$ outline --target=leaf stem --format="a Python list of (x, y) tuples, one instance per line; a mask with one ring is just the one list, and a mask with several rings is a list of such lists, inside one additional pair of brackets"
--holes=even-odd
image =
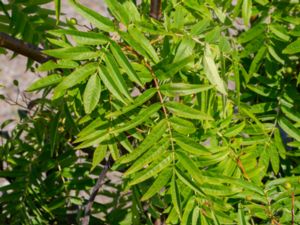
[[(159, 83), (157, 78), (151, 66), (146, 62), (145, 61), (145, 65), (149, 70), (153, 78), (155, 87), (156, 87), (160, 102), (161, 103), (164, 115), (167, 122), (169, 134), (171, 139), (172, 157), (174, 168), (175, 168), (175, 149), (174, 145), (172, 132), (171, 125), (169, 120), (169, 116), (166, 108), (164, 104), (164, 102), (160, 89)], [(174, 171), (175, 174), (175, 169)]]

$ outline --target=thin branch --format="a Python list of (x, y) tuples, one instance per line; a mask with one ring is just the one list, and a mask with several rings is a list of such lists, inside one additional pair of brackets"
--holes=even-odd
[(43, 50), (29, 43), (27, 43), (23, 41), (13, 37), (5, 33), (1, 32), (0, 33), (0, 47), (8, 49), (14, 52), (22, 55), (28, 58), (38, 62), (43, 63), (51, 59), (53, 59), (52, 58), (45, 54), (41, 52)]
[(238, 158), (236, 161), (236, 162), (238, 166), (242, 172), (244, 177), (249, 181), (250, 181), (250, 178), (247, 173), (240, 159)]
[(91, 209), (95, 199), (99, 190), (102, 186), (104, 184), (104, 180), (109, 169), (110, 165), (109, 160), (108, 160), (105, 165), (103, 169), (99, 175), (99, 176), (95, 185), (92, 190), (90, 197), (87, 204), (86, 204), (84, 212), (84, 215), (81, 222), (82, 222), (82, 225), (87, 225), (89, 224)]

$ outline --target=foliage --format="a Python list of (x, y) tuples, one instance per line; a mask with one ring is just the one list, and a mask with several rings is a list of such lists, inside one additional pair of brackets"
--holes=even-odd
[[(114, 19), (110, 20), (73, 0), (69, 0), (74, 8), (93, 25), (88, 31), (73, 27), (49, 30), (48, 34), (55, 41), (45, 53), (56, 58), (41, 65), (37, 70), (49, 72), (49, 76), (40, 79), (28, 87), (30, 91), (42, 90), (45, 94), (54, 93), (47, 109), (39, 108), (36, 115), (20, 124), (2, 148), (1, 158), (9, 165), (0, 175), (9, 178), (11, 184), (0, 189), (6, 192), (0, 199), (1, 204), (5, 208), (3, 216), (22, 215), (23, 224), (42, 224), (52, 220), (64, 224), (68, 208), (75, 205), (70, 191), (89, 190), (94, 182), (89, 173), (95, 173), (101, 162), (113, 160), (112, 171), (123, 172), (122, 192), (129, 192), (131, 205), (125, 207), (127, 222), (114, 221), (109, 224), (153, 224), (161, 221), (167, 224), (296, 224), (300, 220), (299, 157), (300, 129), (299, 100), (300, 6), (297, 1), (288, 2), (259, 0), (215, 1), (205, 0), (163, 1), (163, 17), (160, 21), (149, 18), (149, 1), (143, 1), (137, 8), (132, 1), (105, 0)], [(84, 163), (78, 162), (73, 149), (92, 153), (84, 156)], [(106, 224), (113, 215), (109, 213), (97, 222)], [(26, 135), (19, 139), (22, 130)], [(95, 205), (94, 214), (100, 209)]]

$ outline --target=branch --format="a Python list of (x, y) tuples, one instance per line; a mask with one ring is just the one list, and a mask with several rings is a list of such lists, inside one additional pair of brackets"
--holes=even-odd
[(1, 32), (0, 33), (0, 47), (2, 47), (10, 50), (14, 52), (22, 55), (28, 58), (38, 62), (43, 63), (51, 59), (52, 58), (40, 51), (43, 50), (33, 45), (20, 40), (8, 35), (8, 34)]
[(156, 19), (160, 19), (161, 15), (161, 0), (151, 0), (151, 3), (150, 16)]
[(81, 222), (82, 225), (87, 225), (89, 224), (90, 216), (91, 209), (94, 202), (95, 198), (96, 197), (99, 190), (102, 186), (104, 183), (104, 178), (105, 178), (107, 173), (110, 166), (109, 165), (109, 160), (108, 160), (105, 165), (99, 176), (95, 185), (92, 190), (90, 197), (87, 204), (86, 204), (84, 212), (84, 215)]

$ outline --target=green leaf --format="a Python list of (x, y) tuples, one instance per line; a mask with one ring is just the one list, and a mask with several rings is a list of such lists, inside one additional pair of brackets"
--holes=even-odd
[(131, 186), (142, 182), (154, 176), (167, 167), (171, 164), (172, 160), (172, 155), (167, 155), (166, 157), (162, 157), (161, 161), (156, 161), (155, 164), (150, 166), (141, 173), (140, 173), (136, 176), (133, 179), (129, 184)]
[(125, 11), (127, 11), (130, 16), (129, 17), (130, 21), (133, 22), (139, 22), (141, 19), (141, 14), (140, 16), (139, 9), (137, 7), (136, 2), (128, 1), (126, 1), (122, 3), (123, 7), (124, 7)]
[(112, 79), (114, 85), (128, 100), (132, 101), (132, 99), (128, 91), (128, 88), (122, 75), (120, 72), (119, 68), (115, 65), (117, 64), (113, 57), (110, 53), (106, 52), (105, 55), (105, 57), (106, 67), (109, 74)]
[(196, 193), (201, 195), (204, 196), (204, 192), (202, 191), (200, 186), (199, 185), (194, 183), (190, 178), (179, 169), (176, 166), (175, 169), (176, 174), (183, 184), (190, 188), (192, 190), (196, 192)]
[(83, 45), (102, 45), (107, 44), (109, 40), (106, 36), (102, 34), (89, 31), (90, 32), (86, 32), (75, 30), (70, 30), (72, 29), (67, 30), (63, 29), (59, 29), (55, 30), (52, 30), (48, 31), (48, 33), (56, 36), (67, 35), (71, 36), (78, 44)]
[(269, 45), (267, 46), (269, 54), (278, 62), (281, 64), (284, 64), (285, 63), (284, 59), (283, 59), (280, 57), (272, 46)]
[(267, 190), (272, 189), (277, 186), (280, 185), (282, 185), (288, 182), (292, 184), (298, 185), (300, 180), (300, 176), (292, 176), (290, 177), (286, 177), (280, 178), (266, 182), (265, 189)]
[(137, 42), (138, 42), (143, 49), (149, 56), (151, 60), (155, 63), (157, 63), (159, 62), (159, 58), (155, 50), (148, 39), (137, 29), (132, 26), (128, 28), (129, 35)]
[(248, 42), (254, 39), (261, 34), (265, 32), (266, 26), (265, 24), (259, 23), (258, 24), (254, 26), (250, 29), (245, 32), (242, 32), (240, 36), (238, 38), (239, 43), (243, 44), (244, 43)]
[(130, 16), (127, 11), (125, 11), (124, 7), (116, 0), (105, 0), (105, 2), (107, 5), (110, 11), (117, 20), (121, 22), (125, 25), (128, 25), (129, 23), (129, 18)]
[(284, 54), (296, 54), (300, 52), (300, 38), (297, 39), (297, 40), (289, 44), (282, 52)]
[(57, 46), (63, 48), (64, 48), (72, 47), (73, 46), (66, 41), (61, 39), (62, 38), (58, 39), (54, 38), (49, 38), (48, 36), (47, 40), (54, 46)]
[(242, 11), (242, 17), (244, 21), (244, 24), (247, 26), (249, 26), (250, 20), (250, 18), (252, 14), (252, 0), (243, 0)]
[(176, 155), (183, 167), (184, 168), (188, 171), (188, 174), (192, 176), (194, 180), (200, 184), (204, 183), (203, 182), (202, 175), (200, 171), (191, 159), (188, 158), (184, 153), (180, 152), (176, 152)]
[(268, 146), (267, 147), (269, 152), (271, 164), (274, 172), (276, 174), (278, 174), (280, 166), (280, 161), (278, 152), (275, 145), (272, 143)]
[(244, 214), (243, 207), (242, 209), (241, 204), (239, 204), (238, 208), (238, 212), (237, 217), (238, 215), (237, 222), (238, 220), (238, 225), (247, 225), (246, 219)]
[[(200, 211), (198, 206), (196, 206), (193, 208), (192, 221), (192, 225), (198, 225), (199, 223), (199, 215), (200, 215), (199, 211)], [(203, 224), (201, 223), (201, 225), (205, 225)]]
[(275, 110), (277, 106), (278, 105), (274, 102), (263, 102), (265, 103), (260, 103), (253, 105), (251, 105), (250, 111), (253, 113), (257, 114), (260, 113), (264, 113)]
[(161, 108), (161, 104), (160, 103), (156, 103), (146, 108), (148, 109), (143, 110), (143, 112), (139, 113), (135, 118), (130, 121), (126, 123), (122, 126), (114, 129), (112, 132), (115, 133), (120, 133), (128, 130), (134, 128), (142, 123), (150, 117)]
[(195, 42), (192, 38), (188, 37), (184, 37), (180, 43), (177, 49), (172, 63), (175, 65), (178, 65), (179, 63), (184, 61), (184, 59), (189, 59), (194, 58), (193, 54), (193, 50), (195, 46)]
[(85, 60), (95, 58), (99, 56), (100, 54), (100, 52), (98, 51), (94, 51), (87, 47), (65, 47), (67, 48), (54, 49), (48, 50), (44, 50), (43, 52), (48, 55), (57, 58), (65, 59), (78, 60)]
[(96, 128), (97, 128), (106, 124), (108, 124), (108, 121), (103, 121), (103, 119), (102, 118), (98, 118), (96, 119), (90, 123), (90, 124), (80, 131), (80, 133), (76, 136), (81, 137), (88, 135), (90, 133), (94, 132)]
[(167, 127), (167, 123), (166, 120), (162, 120), (154, 126), (151, 131), (146, 137), (142, 143), (131, 153), (126, 155), (125, 156), (120, 158), (117, 163), (119, 163), (121, 164), (130, 162), (134, 160), (144, 153), (146, 151), (159, 140), (166, 131)]
[(299, 129), (296, 128), (290, 121), (283, 117), (280, 117), (278, 121), (279, 125), (290, 137), (294, 138), (298, 141), (300, 141), (300, 133)]
[(192, 154), (197, 155), (211, 155), (211, 154), (208, 149), (207, 149), (202, 145), (195, 142), (190, 138), (177, 135), (175, 136), (174, 137), (174, 141), (175, 139), (177, 145), (179, 146), (185, 151)]
[(135, 99), (132, 104), (129, 105), (121, 108), (119, 111), (112, 112), (107, 114), (106, 117), (106, 118), (113, 117), (117, 117), (130, 111), (140, 106), (147, 101), (153, 97), (157, 90), (155, 88), (152, 88), (148, 89), (142, 94)]
[(69, 60), (56, 60), (55, 62), (51, 60), (50, 60), (45, 63), (44, 63), (39, 67), (38, 67), (37, 71), (42, 71), (40, 72), (52, 70), (59, 68), (62, 69), (70, 69), (78, 67), (79, 65), (80, 64), (75, 61)]
[(99, 101), (101, 92), (101, 84), (99, 76), (97, 74), (93, 74), (89, 79), (85, 88), (84, 94), (83, 95), (83, 99), (84, 109), (87, 114), (90, 114), (96, 107)]
[(122, 39), (126, 41), (129, 45), (130, 46), (139, 54), (145, 58), (149, 58), (149, 57), (145, 49), (144, 49), (139, 41), (134, 39), (130, 34), (126, 32), (122, 32), (120, 31), (119, 33)]
[(182, 96), (195, 94), (197, 93), (211, 89), (213, 87), (210, 85), (199, 85), (195, 84), (177, 83), (167, 83), (169, 84), (161, 85), (160, 88), (161, 91), (164, 95), (172, 97), (175, 96)]
[(181, 217), (181, 205), (180, 196), (177, 184), (176, 183), (175, 176), (173, 173), (171, 184), (170, 190), (171, 192), (171, 196), (172, 202), (179, 217), (180, 219)]
[(59, 142), (58, 140), (59, 136), (58, 137), (59, 132), (58, 130), (60, 122), (61, 114), (62, 114), (60, 110), (53, 118), (53, 120), (51, 122), (49, 130), (50, 138), (50, 147), (51, 157), (52, 157), (57, 146)]
[(282, 40), (284, 41), (288, 41), (290, 40), (290, 36), (288, 35), (286, 30), (283, 28), (285, 27), (283, 27), (278, 24), (271, 24), (269, 27), (270, 31), (276, 36)]
[(183, 69), (190, 63), (194, 61), (194, 56), (189, 56), (173, 63), (165, 65), (164, 63), (163, 66), (159, 67), (159, 69), (155, 71), (156, 76), (160, 79), (162, 80), (172, 78), (175, 74), (179, 72)]
[(58, 24), (60, 20), (61, 5), (61, 0), (55, 0), (54, 3), (55, 1), (55, 6), (56, 20), (56, 24)]
[(173, 129), (179, 133), (183, 134), (185, 135), (194, 133), (196, 130), (196, 129), (193, 123), (187, 120), (177, 117), (171, 117), (169, 120)]
[(191, 35), (199, 35), (206, 30), (210, 23), (210, 20), (206, 18), (203, 18), (203, 19), (199, 21), (194, 25), (191, 28)]
[(273, 90), (270, 88), (258, 85), (254, 85), (248, 84), (247, 87), (252, 91), (259, 95), (266, 97), (272, 98), (272, 99), (276, 98), (276, 95), (274, 94), (274, 90)]
[(185, 206), (184, 212), (182, 218), (181, 224), (184, 225), (189, 225), (189, 217), (195, 206), (195, 201), (194, 197), (191, 197), (188, 201), (186, 205)]
[(282, 111), (287, 117), (288, 118), (295, 122), (300, 123), (300, 113), (292, 108), (290, 108), (284, 105), (281, 105), (281, 109)]
[(120, 159), (120, 154), (117, 144), (116, 140), (117, 141), (114, 137), (115, 136), (109, 135), (109, 140), (110, 144), (109, 142), (108, 147), (110, 151), (112, 157), (114, 161), (118, 160), (119, 157)]
[(282, 141), (282, 140), (279, 129), (275, 129), (274, 134), (274, 138), (275, 144), (277, 148), (278, 152), (281, 157), (281, 158), (285, 159), (286, 157), (286, 150)]
[(249, 74), (251, 76), (258, 71), (259, 68), (262, 63), (262, 61), (265, 55), (266, 51), (266, 46), (262, 46), (259, 50), (251, 63), (249, 71), (248, 75)]
[(122, 50), (117, 43), (113, 42), (111, 42), (110, 47), (111, 51), (119, 65), (124, 69), (128, 76), (131, 80), (132, 81), (140, 85), (141, 86), (143, 86), (141, 81), (125, 55)]
[(214, 119), (210, 116), (198, 110), (192, 108), (186, 105), (176, 102), (167, 102), (165, 105), (172, 113), (180, 117), (188, 118), (191, 119), (208, 120), (212, 120)]
[(89, 76), (95, 72), (98, 66), (98, 64), (96, 63), (89, 63), (80, 67), (73, 72), (62, 80), (62, 81), (54, 90), (53, 100), (61, 96), (63, 91), (64, 91), (86, 80)]
[(214, 85), (219, 92), (225, 95), (227, 95), (226, 87), (225, 86), (224, 82), (221, 78), (219, 74), (218, 69), (214, 61), (209, 45), (206, 45), (206, 46), (203, 59), (204, 67), (204, 69), (206, 76), (210, 82)]
[(58, 74), (53, 74), (39, 79), (29, 86), (29, 87), (25, 90), (29, 92), (38, 90), (51, 86), (58, 84), (60, 81), (61, 83), (62, 77)]
[(92, 166), (90, 170), (91, 171), (93, 171), (105, 157), (106, 155), (107, 149), (107, 145), (99, 145), (95, 150), (93, 156), (92, 162)]
[(69, 0), (70, 4), (75, 8), (77, 12), (79, 12), (82, 16), (88, 20), (94, 25), (101, 30), (108, 32), (112, 32), (115, 30), (114, 25), (114, 23), (109, 19), (90, 9), (78, 3), (73, 0)]
[(99, 75), (102, 81), (106, 87), (112, 94), (113, 95), (120, 101), (126, 105), (128, 105), (128, 104), (127, 100), (126, 100), (121, 92), (118, 88), (113, 78), (114, 75), (112, 75), (108, 72), (107, 68), (101, 65), (100, 65), (98, 69), (99, 73)]
[(131, 167), (124, 173), (124, 176), (127, 176), (138, 171), (139, 170), (143, 168), (148, 164), (149, 164), (157, 159), (168, 149), (169, 145), (170, 144), (168, 139), (166, 138), (163, 139), (151, 148), (133, 163)]
[(141, 201), (145, 201), (147, 200), (156, 194), (158, 194), (162, 188), (166, 186), (168, 183), (173, 174), (173, 170), (171, 168), (167, 169), (169, 168), (165, 169), (164, 169), (158, 176), (150, 187), (147, 191), (143, 196), (141, 199)]
[(102, 136), (107, 133), (108, 124), (107, 123), (103, 125), (105, 126), (101, 126), (96, 129), (90, 130), (89, 131), (86, 135), (84, 135), (78, 136), (78, 137), (74, 142), (74, 143), (78, 143), (86, 140), (92, 139), (96, 137)]
[(241, 123), (229, 128), (224, 132), (224, 136), (227, 137), (233, 137), (238, 135), (244, 128), (246, 124), (244, 120), (242, 123), (241, 121)]
[(106, 131), (99, 133), (98, 135), (93, 138), (88, 139), (83, 142), (79, 145), (74, 148), (76, 149), (80, 149), (87, 148), (93, 146), (98, 145), (103, 142), (107, 140), (107, 139), (110, 135), (111, 134)]
[(208, 184), (206, 183), (207, 184), (202, 184), (201, 188), (206, 195), (215, 196), (231, 196), (236, 194), (243, 191), (242, 190), (240, 187), (225, 186), (223, 185)]

